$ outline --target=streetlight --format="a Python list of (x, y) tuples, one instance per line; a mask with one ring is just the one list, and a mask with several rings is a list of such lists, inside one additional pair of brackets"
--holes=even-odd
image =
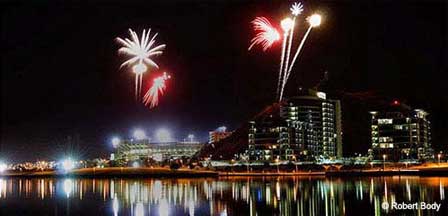
[(385, 154), (383, 154), (383, 171), (385, 171), (385, 162), (387, 155)]
[(291, 157), (294, 159), (295, 163), (294, 162), (295, 166), (295, 172), (298, 172), (297, 161), (297, 159), (295, 155)]
[(438, 164), (440, 167), (440, 163), (441, 155), (439, 152), (438, 157)]
[(279, 159), (277, 158), (276, 157), (275, 161), (277, 168), (277, 173), (279, 173)]
[(250, 172), (249, 169), (249, 157), (250, 156), (246, 155), (242, 158), (245, 160), (247, 168), (247, 172), (249, 173)]

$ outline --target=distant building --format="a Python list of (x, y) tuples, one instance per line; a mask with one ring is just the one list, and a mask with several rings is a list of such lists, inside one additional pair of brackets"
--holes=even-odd
[(217, 130), (211, 131), (209, 133), (209, 143), (215, 143), (231, 135), (232, 133), (233, 132), (228, 132), (226, 127), (224, 126), (222, 126), (216, 129)]
[(298, 160), (309, 161), (330, 159), (334, 159), (342, 157), (342, 140), (341, 111), (340, 102), (336, 100), (327, 99), (325, 93), (311, 90), (306, 91), (301, 91), (299, 95), (288, 99), (280, 106), (278, 114), (272, 115), (261, 120), (250, 122), (248, 148), (249, 157), (253, 160), (273, 160), (277, 159), (284, 160)]
[(434, 158), (434, 152), (431, 146), (431, 133), (430, 122), (428, 118), (429, 113), (421, 109), (412, 109), (408, 106), (397, 101), (394, 101), (391, 105), (377, 111), (371, 111), (371, 148), (369, 151), (371, 157), (375, 160), (400, 161), (409, 160), (426, 160)]
[(146, 159), (152, 159), (156, 161), (162, 161), (168, 159), (174, 158), (189, 157), (193, 156), (197, 151), (199, 151), (203, 144), (196, 142), (192, 142), (188, 141), (184, 142), (172, 142), (154, 143), (150, 143), (148, 139), (138, 140), (132, 140), (125, 140), (121, 141), (117, 146), (113, 156), (115, 160), (119, 160), (130, 161)]

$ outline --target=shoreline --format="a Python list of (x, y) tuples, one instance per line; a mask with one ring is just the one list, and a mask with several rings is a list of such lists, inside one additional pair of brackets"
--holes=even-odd
[(0, 177), (57, 177), (84, 177), (88, 178), (103, 177), (132, 177), (143, 178), (147, 177), (168, 178), (185, 178), (220, 177), (245, 176), (251, 177), (276, 176), (310, 176), (331, 177), (370, 176), (448, 176), (448, 167), (438, 167), (411, 169), (386, 169), (385, 171), (376, 169), (375, 170), (369, 169), (337, 170), (323, 171), (309, 171), (289, 172), (285, 171), (275, 172), (230, 172), (203, 170), (180, 169), (174, 170), (167, 168), (142, 168), (120, 167), (112, 167), (108, 168), (85, 168), (73, 170), (68, 172), (54, 171), (38, 171), (34, 172), (30, 171), (26, 172), (7, 172), (0, 175)]
[(213, 171), (184, 169), (172, 170), (168, 168), (142, 168), (120, 167), (112, 167), (110, 168), (88, 168), (76, 169), (68, 172), (54, 171), (21, 172), (12, 172), (1, 174), (0, 173), (0, 177), (57, 177), (55, 178), (63, 177), (82, 177), (89, 178), (104, 177), (108, 178), (119, 177), (134, 177), (138, 178), (151, 177), (157, 177), (164, 178), (162, 177), (175, 178), (183, 178), (187, 177), (189, 178), (212, 177), (218, 177), (218, 172)]

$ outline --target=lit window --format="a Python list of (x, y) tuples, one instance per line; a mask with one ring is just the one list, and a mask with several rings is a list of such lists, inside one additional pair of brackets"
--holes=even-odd
[(403, 130), (403, 125), (394, 125), (394, 129), (397, 130)]
[(392, 124), (392, 121), (394, 120), (390, 119), (378, 119), (378, 124)]
[(391, 137), (379, 137), (379, 142), (393, 142), (393, 138)]

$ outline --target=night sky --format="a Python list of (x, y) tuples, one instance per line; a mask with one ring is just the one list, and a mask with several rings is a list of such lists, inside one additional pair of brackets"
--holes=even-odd
[[(233, 130), (274, 101), (280, 49), (279, 44), (264, 53), (261, 49), (246, 50), (253, 33), (249, 22), (257, 16), (265, 16), (278, 23), (289, 11), (290, 1), (258, 1), (91, 1), (60, 1), (33, 3), (26, 1), (1, 1), (1, 132), (0, 157), (13, 161), (57, 158), (61, 152), (71, 149), (81, 152), (83, 157), (106, 156), (111, 149), (109, 142), (112, 136), (129, 137), (135, 128), (143, 128), (151, 137), (155, 129), (163, 127), (173, 131), (173, 136), (181, 139), (191, 132), (202, 140), (207, 139), (208, 131), (224, 125)], [(448, 147), (448, 123), (447, 46), (448, 4), (444, 1), (302, 1), (305, 5), (305, 16), (317, 11), (323, 15), (323, 24), (311, 32), (287, 87), (287, 95), (294, 95), (299, 86), (314, 87), (328, 70), (330, 77), (328, 81), (337, 92), (370, 92), (379, 97), (400, 99), (415, 108), (424, 108), (430, 112), (433, 125), (433, 142), (436, 149)], [(169, 82), (167, 91), (156, 108), (151, 110), (134, 101), (134, 76), (127, 70), (118, 68), (125, 57), (117, 54), (118, 45), (114, 40), (117, 36), (128, 37), (128, 27), (140, 32), (144, 28), (151, 28), (159, 33), (158, 42), (168, 44), (164, 54), (155, 58), (161, 70), (152, 70), (153, 75), (167, 70), (174, 76)], [(350, 143), (343, 149), (349, 151), (360, 150), (349, 132), (344, 132), (344, 142)], [(305, 23), (302, 15), (297, 33), (303, 36)], [(144, 90), (148, 88), (151, 75), (147, 75)], [(357, 125), (352, 122), (345, 122), (349, 125)]]

